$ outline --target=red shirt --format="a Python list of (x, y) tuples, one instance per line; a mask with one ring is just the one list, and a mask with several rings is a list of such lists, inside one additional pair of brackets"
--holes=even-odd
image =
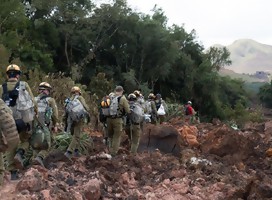
[(193, 110), (192, 106), (188, 106), (186, 109), (186, 115), (193, 115)]

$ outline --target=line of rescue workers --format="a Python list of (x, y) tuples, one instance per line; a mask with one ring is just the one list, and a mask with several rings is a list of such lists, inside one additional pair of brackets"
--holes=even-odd
[[(21, 71), (19, 66), (12, 64), (6, 68), (7, 80), (0, 88), (0, 186), (3, 182), (5, 171), (10, 171), (12, 181), (19, 178), (17, 171), (24, 168), (24, 157), (29, 148), (33, 148), (33, 155), (32, 164), (44, 166), (43, 161), (48, 154), (53, 140), (52, 133), (58, 131), (59, 122), (58, 109), (55, 99), (51, 95), (52, 86), (49, 83), (43, 82), (39, 84), (39, 95), (35, 98), (27, 82), (20, 80)], [(129, 137), (131, 145), (130, 153), (137, 153), (141, 133), (143, 130), (143, 124), (148, 123), (159, 124), (163, 122), (168, 111), (167, 105), (160, 94), (155, 95), (150, 93), (146, 102), (140, 91), (137, 90), (127, 96), (127, 98), (123, 95), (124, 91), (123, 86), (116, 86), (115, 91), (102, 98), (99, 106), (100, 114), (100, 120), (104, 125), (105, 142), (112, 157), (117, 154), (120, 144), (123, 129)], [(72, 135), (72, 141), (64, 154), (67, 159), (71, 160), (73, 156), (80, 157), (79, 145), (81, 130), (85, 121), (90, 122), (89, 107), (81, 95), (81, 91), (79, 87), (75, 86), (71, 88), (71, 97), (65, 100), (65, 113), (63, 117), (65, 124), (65, 132)], [(186, 106), (185, 113), (187, 120), (192, 119), (195, 113), (189, 100)]]

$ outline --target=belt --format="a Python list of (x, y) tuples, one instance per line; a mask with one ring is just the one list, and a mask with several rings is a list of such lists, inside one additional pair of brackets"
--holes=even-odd
[(110, 116), (108, 117), (112, 119), (123, 118), (121, 116), (113, 115), (114, 116)]
[(133, 125), (140, 125), (140, 123), (133, 123)]

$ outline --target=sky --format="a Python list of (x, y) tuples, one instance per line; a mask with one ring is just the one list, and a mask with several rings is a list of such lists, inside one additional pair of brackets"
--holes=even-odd
[(176, 24), (181, 26), (182, 24), (187, 32), (189, 32), (193, 29), (196, 29), (197, 39), (206, 48), (214, 44), (229, 45), (239, 39), (252, 39), (264, 44), (272, 45), (272, 0), (127, 0), (129, 6), (139, 12), (150, 14), (155, 4), (163, 10), (168, 19), (168, 25)]

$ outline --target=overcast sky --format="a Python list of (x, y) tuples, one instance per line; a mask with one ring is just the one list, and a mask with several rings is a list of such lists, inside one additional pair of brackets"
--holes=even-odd
[(174, 23), (180, 25), (184, 25), (186, 31), (189, 32), (193, 29), (195, 29), (199, 40), (206, 48), (214, 44), (228, 45), (238, 39), (252, 39), (262, 43), (272, 45), (272, 0), (127, 0), (129, 6), (136, 9), (140, 12), (149, 13), (155, 4), (163, 9), (169, 20), (169, 25)]

